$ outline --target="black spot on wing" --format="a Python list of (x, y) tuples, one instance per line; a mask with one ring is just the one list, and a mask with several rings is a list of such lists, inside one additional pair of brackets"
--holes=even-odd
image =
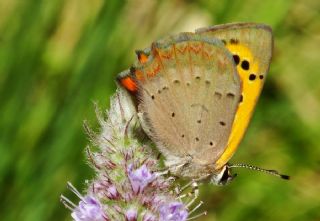
[(245, 60), (243, 60), (241, 64), (242, 69), (245, 70), (249, 70), (250, 68), (250, 66), (249, 61)]
[(238, 65), (240, 62), (240, 57), (237, 55), (233, 55), (233, 58), (236, 65)]
[(254, 74), (250, 74), (249, 76), (249, 80), (252, 81), (254, 81), (256, 79), (256, 75)]

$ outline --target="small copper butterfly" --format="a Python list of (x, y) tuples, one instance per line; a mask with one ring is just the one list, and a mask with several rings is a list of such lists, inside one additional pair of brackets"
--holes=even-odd
[(144, 129), (148, 135), (155, 143), (160, 151), (166, 158), (165, 162), (171, 173), (181, 177), (193, 179), (209, 179), (214, 183), (219, 185), (226, 184), (236, 176), (231, 174), (230, 167), (244, 167), (269, 173), (285, 179), (289, 179), (287, 175), (282, 175), (273, 170), (267, 170), (243, 164), (228, 165), (228, 162), (236, 150), (246, 131), (264, 83), (269, 67), (272, 55), (273, 43), (273, 37), (271, 28), (265, 24), (245, 23), (234, 23), (198, 29), (193, 33), (182, 33), (168, 37), (152, 43), (151, 47), (141, 51), (137, 51), (138, 61), (130, 70), (122, 73), (118, 76), (118, 82), (136, 97), (139, 116)]

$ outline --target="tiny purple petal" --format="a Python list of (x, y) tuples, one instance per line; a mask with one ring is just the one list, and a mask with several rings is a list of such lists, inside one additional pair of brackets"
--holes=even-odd
[(188, 216), (188, 212), (185, 208), (183, 204), (180, 202), (172, 202), (170, 203), (161, 205), (159, 209), (160, 215), (160, 221), (184, 221), (186, 220)]
[(92, 185), (90, 189), (91, 190), (90, 193), (95, 195), (99, 197), (103, 197), (105, 196), (105, 192), (106, 188), (110, 185), (107, 181), (101, 180), (97, 181), (95, 181)]
[(137, 215), (137, 210), (133, 208), (130, 208), (130, 209), (126, 211), (125, 215), (126, 219), (126, 221), (137, 221), (137, 217), (138, 213)]
[(145, 187), (155, 179), (155, 175), (150, 172), (146, 165), (143, 165), (139, 168), (133, 171), (133, 165), (129, 165), (128, 172), (129, 179), (133, 190), (136, 194), (143, 191)]
[(110, 185), (107, 189), (106, 194), (109, 199), (118, 199), (119, 197), (119, 193), (114, 185)]
[(83, 200), (80, 201), (78, 207), (76, 207), (73, 211), (71, 215), (74, 220), (77, 221), (106, 221), (107, 219), (105, 214), (99, 201), (94, 198), (95, 197), (90, 196), (86, 196)]
[(146, 213), (143, 217), (143, 221), (156, 221), (157, 220), (155, 215), (154, 215), (150, 213)]

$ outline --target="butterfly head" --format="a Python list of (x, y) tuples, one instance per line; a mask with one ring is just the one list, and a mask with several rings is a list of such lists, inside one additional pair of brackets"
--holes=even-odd
[(233, 174), (231, 173), (231, 169), (228, 165), (224, 165), (219, 172), (213, 174), (210, 179), (212, 184), (223, 186), (229, 184), (237, 175), (238, 174)]

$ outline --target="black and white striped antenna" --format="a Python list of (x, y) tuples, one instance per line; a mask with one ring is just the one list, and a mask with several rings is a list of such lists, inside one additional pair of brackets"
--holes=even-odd
[(288, 180), (290, 179), (290, 176), (281, 174), (279, 172), (275, 170), (271, 170), (265, 169), (255, 166), (245, 164), (239, 163), (241, 164), (234, 164), (228, 165), (228, 168), (244, 168), (248, 169), (262, 172), (272, 175), (276, 176), (283, 179)]

